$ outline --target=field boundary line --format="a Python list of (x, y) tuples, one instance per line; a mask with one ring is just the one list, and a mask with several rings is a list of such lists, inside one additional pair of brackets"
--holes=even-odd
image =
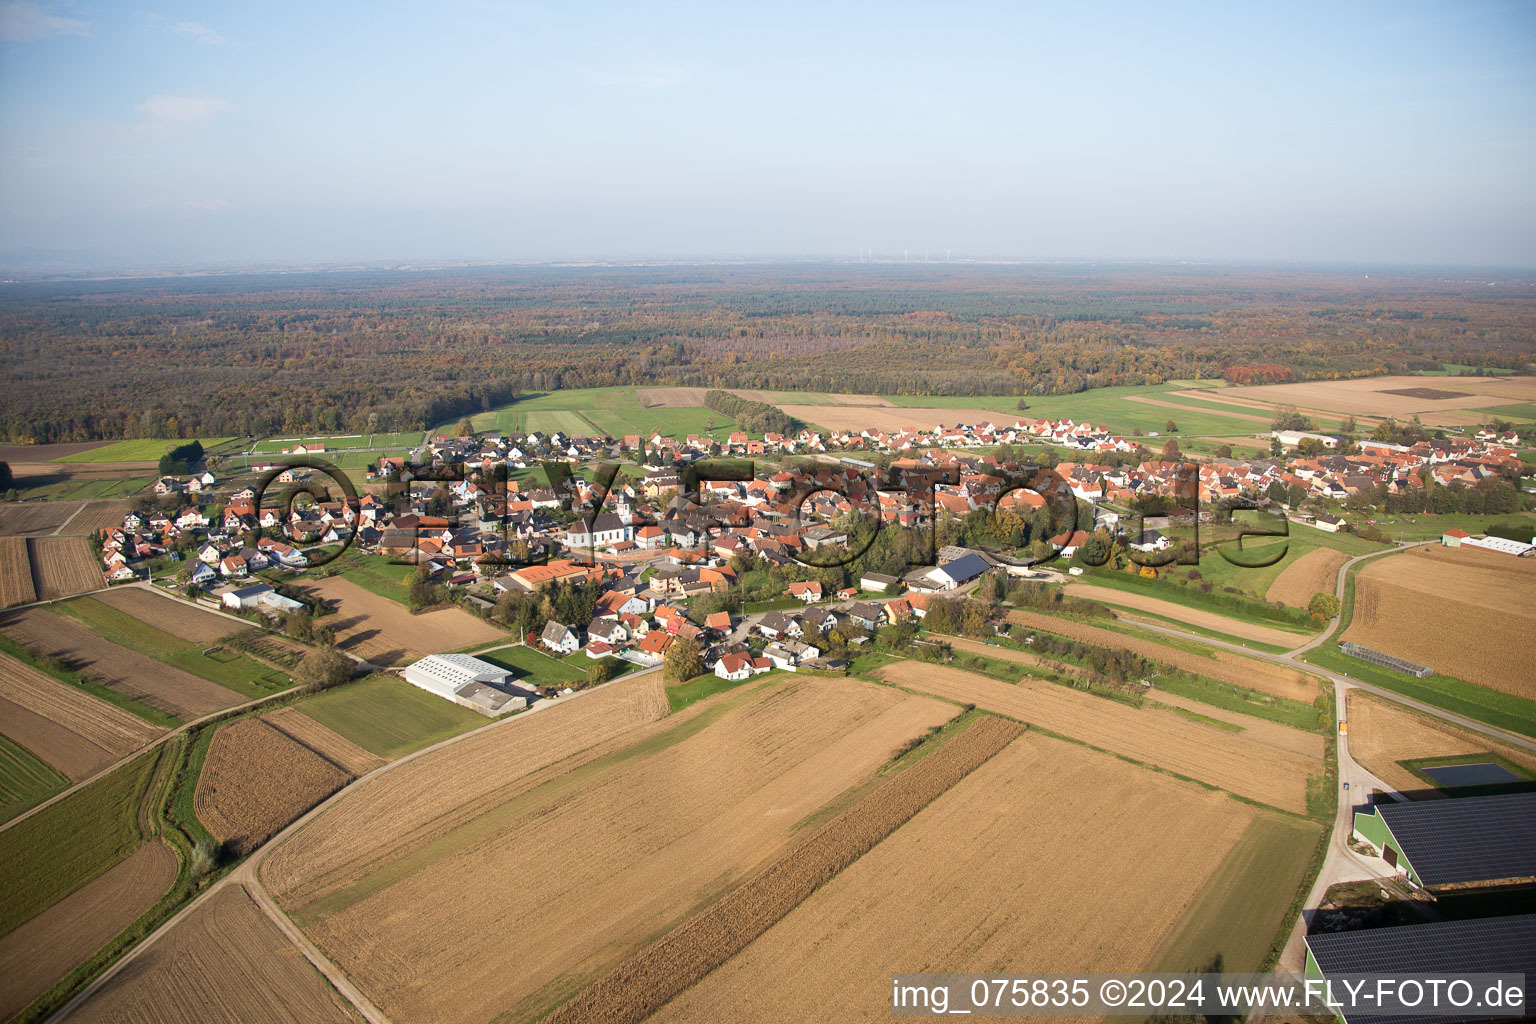
[[(391, 1024), (390, 1019), (328, 958), (323, 954), (281, 910), (255, 879), (253, 872), (250, 879), (237, 882), (291, 944), (295, 946), (340, 995), (344, 998), (371, 1024)], [(243, 876), (247, 866), (243, 866), (239, 873)]]
[(74, 519), (78, 517), (85, 508), (88, 502), (82, 501), (81, 503), (70, 516), (53, 531), (47, 536), (61, 536), (62, 532)]

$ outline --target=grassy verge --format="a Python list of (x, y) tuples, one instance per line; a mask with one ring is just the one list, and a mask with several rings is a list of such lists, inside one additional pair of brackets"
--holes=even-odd
[(1158, 675), (1156, 685), (1165, 691), (1216, 707), (1249, 715), (1309, 732), (1327, 732), (1332, 726), (1319, 709), (1307, 703), (1236, 686), (1232, 684), (1180, 671)]
[(407, 581), (416, 568), (412, 565), (394, 563), (387, 556), (375, 555), (344, 556), (336, 565), (340, 568), (339, 575), (374, 594), (393, 601), (409, 608), (410, 585)]
[(8, 637), (0, 635), (0, 650), (44, 673), (62, 682), (75, 687), (163, 728), (170, 729), (182, 724), (183, 720), (103, 685), (82, 679), (75, 673), (66, 669), (50, 667), (29, 650)]
[(1301, 633), (1300, 639), (1307, 639), (1313, 632), (1308, 630), (1309, 616), (1300, 610), (1216, 592), (1208, 594), (1198, 588), (1182, 587), (1117, 571), (1097, 571), (1084, 576), (1084, 581), (1131, 593), (1135, 593), (1246, 622)]

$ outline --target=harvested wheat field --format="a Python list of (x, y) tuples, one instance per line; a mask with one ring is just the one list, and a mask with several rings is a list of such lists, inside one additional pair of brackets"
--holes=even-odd
[(1348, 748), (1352, 757), (1384, 782), (1400, 791), (1424, 790), (1431, 785), (1399, 764), (1401, 760), (1465, 754), (1495, 754), (1536, 773), (1536, 754), (1419, 714), (1394, 702), (1368, 694), (1356, 688), (1349, 688), (1346, 697), (1349, 727)]
[(475, 644), (509, 637), (504, 631), (458, 608), (446, 608), (415, 615), (399, 603), (375, 594), (340, 576), (307, 583), (305, 589), (309, 594), (335, 603), (339, 614), (324, 621), (335, 631), (337, 648), (382, 665), (416, 660), (430, 652), (455, 650)]
[(134, 853), (0, 939), (0, 1019), (9, 1019), (27, 1006), (148, 910), (170, 887), (177, 875), (180, 862), (171, 847), (160, 840), (141, 845)]
[(1536, 698), (1536, 666), (1526, 645), (1516, 639), (1536, 635), (1536, 574), (1525, 560), (1478, 550), (1476, 558), (1465, 558), (1462, 551), (1431, 546), (1373, 560), (1357, 574), (1353, 619), (1343, 638), (1430, 667), (1440, 673), (1529, 699)]
[(186, 601), (139, 586), (115, 588), (97, 595), (94, 599), (173, 636), (190, 641), (213, 641), (250, 628), (245, 622), (206, 610)]
[(101, 530), (120, 528), (123, 524), (123, 519), (134, 507), (134, 502), (128, 498), (84, 501), (84, 506), (62, 531), (74, 535), (97, 536)]
[(1010, 972), (1142, 971), (1258, 813), (1237, 800), (1030, 730), (822, 887), (740, 953), (673, 1001), (652, 1019), (659, 1024), (701, 1020), (802, 1021), (827, 1019), (830, 1006), (837, 1021), (888, 1021), (891, 1017), (890, 970)]
[(261, 717), (263, 721), (309, 749), (353, 777), (362, 776), (386, 763), (384, 759), (375, 755), (292, 707), (279, 709)]
[(660, 673), (624, 679), (559, 701), (535, 715), (515, 717), (369, 779), (270, 851), (262, 866), (262, 882), (284, 903), (302, 905), (347, 885), (409, 849), (425, 843), (478, 815), (482, 803), (508, 799), (543, 780), (539, 772), (557, 764), (562, 772), (604, 751), (606, 743), (631, 743), (644, 727), (667, 717), (669, 708)]
[(137, 750), (162, 733), (162, 729), (84, 691), (61, 682), (7, 655), (0, 654), (0, 733), (23, 746), (75, 782), (88, 777), (105, 766)]
[(1284, 810), (1305, 813), (1308, 775), (1322, 770), (1322, 760), (1248, 741), (1242, 735), (1148, 707), (1139, 708), (1060, 685), (1026, 677), (1014, 685), (969, 672), (918, 662), (905, 661), (878, 669), (877, 675), (891, 683), (999, 713)]
[(1098, 601), (1102, 603), (1155, 615), (1244, 639), (1289, 649), (1305, 641), (1305, 636), (1201, 610), (1153, 597), (1090, 584), (1072, 583), (1065, 587), (1066, 595)]
[(119, 972), (68, 1019), (76, 1024), (244, 1024), (255, 1021), (302, 1021), (308, 1024), (353, 1024), (361, 1019), (238, 884), (222, 887)]
[(151, 658), (109, 642), (85, 626), (46, 609), (32, 608), (0, 615), (0, 631), (33, 651), (56, 655), (74, 669), (111, 688), (183, 718), (194, 718), (244, 702), (243, 695)]
[(22, 604), (29, 604), (37, 600), (31, 573), (30, 555), (26, 539), (22, 537), (0, 537), (0, 609)]
[(35, 536), (46, 536), (52, 534), (78, 513), (85, 503), (80, 501), (66, 502), (43, 502), (11, 503), (0, 505), (0, 535), (24, 537)]
[[(603, 971), (754, 873), (789, 846), (798, 823), (873, 774), (907, 743), (958, 713), (952, 705), (852, 679), (778, 679), (697, 706), (704, 709), (649, 739), (572, 770), (520, 795), (486, 800), (478, 816), (320, 902), (289, 908), (308, 936), (390, 1017), (402, 1020), (467, 1021), (535, 1015), (568, 997), (573, 982)], [(463, 776), (454, 772), (434, 776), (445, 787)], [(520, 936), (516, 943), (485, 942), (486, 936)], [(327, 828), (323, 814), (310, 827)], [(516, 729), (500, 737), (514, 743)]]
[(932, 408), (786, 404), (778, 407), (788, 415), (832, 430), (859, 431), (868, 429), (890, 432), (921, 429), (928, 430), (940, 425), (991, 423), (1011, 426), (1019, 417), (1015, 414), (1007, 414), (981, 408)]
[(1146, 698), (1150, 706), (1160, 705), (1222, 721), (1241, 728), (1241, 738), (1246, 741), (1287, 753), (1296, 754), (1321, 762), (1326, 746), (1323, 736), (1243, 713), (1214, 706), (1195, 699), (1154, 689), (1147, 692)]
[(1008, 621), (1105, 647), (1124, 649), (1187, 671), (1244, 688), (1311, 703), (1321, 691), (1314, 677), (1288, 668), (1229, 652), (1214, 652), (1213, 659), (1144, 639), (1054, 616), (1014, 609), (1008, 613)]
[(1337, 414), (1360, 413), (1406, 419), (1414, 414), (1486, 407), (1536, 399), (1536, 379), (1523, 377), (1455, 378), (1429, 379), (1418, 376), (1390, 376), (1339, 380), (1213, 389), (1216, 396), (1232, 394), (1278, 406), (1289, 405), (1329, 410)]
[(1216, 413), (1212, 410), (1207, 410), (1187, 405), (1139, 395), (1123, 395), (1124, 399), (1142, 404), (1175, 410), (1186, 413), (1208, 413), (1223, 416), (1227, 418), (1252, 422), (1268, 427), (1273, 420), (1273, 416), (1264, 416), (1234, 411)]
[(333, 763), (259, 718), (243, 717), (216, 730), (195, 790), (194, 808), (198, 818), (215, 838), (228, 844), (239, 855), (250, 851), (351, 780), (351, 776)]
[(1004, 748), (1024, 731), (1021, 725), (986, 715), (917, 763), (889, 778), (760, 873), (679, 927), (621, 963), (616, 969), (544, 1020), (549, 1024), (639, 1024), (662, 1006), (727, 961), (781, 919), (819, 888)]
[(101, 563), (91, 542), (87, 537), (71, 537), (32, 538), (27, 541), (32, 563), (33, 580), (39, 600), (52, 600), (101, 589), (106, 586)]
[[(1246, 388), (1224, 388), (1218, 387), (1180, 391), (1177, 395), (1240, 408), (1266, 411), (1270, 413), (1272, 423), (1274, 411), (1287, 404), (1242, 397), (1236, 392), (1250, 390)], [(1323, 420), (1344, 415), (1337, 411), (1300, 407), (1296, 410), (1305, 415)], [(1379, 424), (1380, 419), (1356, 414), (1357, 425), (1369, 429)]]
[(1271, 583), (1264, 598), (1271, 602), (1280, 602), (1295, 608), (1306, 608), (1316, 593), (1335, 594), (1338, 571), (1349, 560), (1346, 554), (1331, 548), (1316, 548), (1293, 561)]

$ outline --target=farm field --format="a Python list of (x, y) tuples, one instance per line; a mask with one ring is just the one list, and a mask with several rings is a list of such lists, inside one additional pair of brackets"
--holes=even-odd
[[(138, 462), (155, 463), (172, 448), (189, 443), (191, 439), (139, 439), (121, 441), (58, 457), (52, 461), (63, 463), (97, 463)], [(210, 449), (235, 439), (229, 437), (199, 439), (204, 449)]]
[(376, 594), (341, 576), (303, 583), (303, 587), (308, 594), (334, 603), (338, 610), (336, 615), (322, 620), (335, 631), (337, 647), (377, 664), (386, 665), (414, 661), (427, 654), (445, 652), (509, 637), (503, 630), (458, 608), (445, 608), (414, 615), (400, 604)]
[[(123, 463), (101, 468), (85, 466), (66, 466), (57, 464), (41, 466), (13, 466), (17, 486), (26, 499), (53, 502), (99, 501), (120, 500), (139, 493), (155, 481), (153, 464)], [(70, 533), (77, 532), (71, 523)]]
[(38, 600), (52, 600), (101, 589), (105, 586), (101, 562), (91, 541), (85, 537), (31, 538), (27, 540), (34, 584)]
[(213, 736), (195, 792), (194, 813), (213, 836), (239, 854), (247, 853), (351, 780), (350, 775), (286, 733), (258, 718), (244, 717), (219, 727)]
[(0, 939), (0, 1019), (9, 1019), (30, 1004), (144, 913), (165, 893), (176, 879), (179, 862), (174, 850), (162, 841), (143, 844), (131, 855)]
[(374, 756), (389, 760), (488, 723), (486, 717), (415, 687), (397, 676), (378, 674), (302, 699), (294, 706), (299, 712)]
[(67, 524), (61, 532), (74, 535), (94, 537), (103, 529), (121, 527), (125, 516), (134, 508), (134, 502), (123, 499), (85, 501), (80, 511)]
[(249, 450), (254, 454), (279, 454), (298, 445), (322, 445), (327, 449), (326, 456), (335, 451), (393, 448), (413, 449), (421, 444), (423, 434), (419, 431), (388, 433), (322, 436), (299, 438), (269, 438), (256, 442)]
[(1316, 593), (1334, 594), (1338, 571), (1349, 558), (1344, 553), (1330, 548), (1315, 548), (1293, 561), (1271, 582), (1263, 596), (1270, 601), (1278, 601), (1297, 608), (1305, 608)]
[(138, 957), (131, 968), (118, 973), (68, 1019), (75, 1022), (155, 1022), (159, 1024), (206, 1024), (213, 1021), (304, 1021), (313, 1024), (354, 1024), (359, 1017), (238, 884), (226, 885)]
[[(722, 442), (736, 427), (734, 419), (702, 406), (703, 390), (679, 388), (635, 388), (618, 386), (588, 389), (576, 389), (526, 396), (507, 406), (472, 416), (475, 429), (515, 433), (558, 431), (592, 437), (606, 435), (618, 439), (628, 435), (651, 436), (656, 433), (681, 438), (691, 434), (708, 435)], [(435, 431), (452, 433), (455, 423), (440, 424)]]
[(198, 642), (214, 641), (249, 628), (244, 622), (223, 616), (188, 602), (140, 587), (118, 587), (94, 596), (93, 600), (118, 610), (147, 625), (183, 640)]
[(56, 655), (74, 670), (85, 673), (103, 685), (180, 717), (192, 719), (243, 702), (241, 694), (103, 638), (94, 630), (74, 620), (45, 609), (33, 608), (0, 616), (0, 632), (32, 650)]
[(1356, 576), (1353, 620), (1343, 638), (1431, 667), (1439, 673), (1527, 699), (1536, 698), (1536, 672), (1527, 649), (1512, 638), (1536, 636), (1536, 563), (1490, 552), (1426, 546), (1367, 562)]
[(516, 680), (539, 685), (552, 686), (586, 681), (585, 666), (596, 663), (582, 655), (579, 661), (571, 663), (549, 656), (532, 647), (517, 645), (497, 649), (474, 656), (514, 672)]
[[(566, 699), (534, 715), (508, 719), (450, 747), (426, 755), (381, 775), (348, 795), (271, 851), (262, 868), (262, 880), (282, 901), (308, 902), (370, 870), (370, 863), (385, 856), (394, 845), (414, 835), (449, 828), (474, 811), (475, 802), (499, 793), (540, 769), (622, 737), (667, 715), (668, 709), (658, 672), (647, 676), (627, 679)], [(316, 708), (327, 698), (379, 682), (392, 683), (485, 723), (481, 716), (443, 701), (392, 677), (374, 677), (299, 703), (298, 709), (324, 722)], [(364, 692), (355, 702), (361, 708), (379, 703)], [(442, 777), (454, 777), (459, 783), (450, 791), (441, 786)]]
[(1398, 763), (1405, 760), (1463, 754), (1494, 754), (1536, 773), (1536, 754), (1416, 713), (1394, 702), (1351, 688), (1347, 695), (1349, 751), (1356, 760), (1384, 782), (1401, 792), (1428, 789), (1429, 784)]
[(75, 782), (86, 778), (110, 763), (142, 747), (164, 731), (137, 716), (57, 680), (5, 654), (0, 654), (0, 734), (23, 746)]
[(67, 780), (48, 764), (6, 736), (0, 736), (0, 821), (7, 821), (65, 788)]
[(1210, 677), (1226, 683), (1304, 702), (1311, 703), (1321, 692), (1314, 677), (1277, 665), (1225, 652), (1213, 652), (1214, 657), (1207, 657), (1137, 636), (1132, 636), (1060, 617), (1022, 610), (1013, 610), (1008, 613), (1009, 622), (1066, 636), (1085, 642), (1129, 650), (1142, 656), (1159, 660), (1193, 673)]
[(1068, 596), (1085, 598), (1125, 609), (1153, 614), (1213, 631), (1283, 648), (1291, 648), (1306, 640), (1305, 636), (1145, 595), (1093, 584), (1071, 583), (1064, 588)]
[(994, 422), (1000, 425), (1011, 425), (1022, 417), (1027, 422), (1035, 417), (1016, 412), (1010, 415), (979, 407), (931, 408), (919, 407), (880, 407), (833, 405), (779, 404), (779, 408), (788, 415), (830, 430), (861, 431), (867, 429), (896, 432), (906, 429), (931, 429), (937, 426), (964, 423)]
[(287, 707), (261, 716), (261, 720), (319, 755), (353, 777), (363, 775), (385, 764), (385, 760), (361, 747), (295, 708)]
[(0, 536), (21, 537), (50, 535), (66, 523), (84, 506), (85, 502), (47, 502), (8, 503), (0, 506)]
[[(1067, 395), (1025, 396), (1026, 409), (1018, 410), (1018, 396), (962, 397), (886, 396), (895, 406), (940, 409), (970, 407), (990, 410), (988, 419), (1072, 419), (1077, 422), (1092, 422), (1124, 437), (1143, 437), (1164, 432), (1166, 421), (1173, 418), (1179, 427), (1179, 435), (1253, 435), (1258, 424), (1226, 414), (1219, 406), (1209, 408), (1183, 403), (1179, 390), (1188, 388), (1190, 382), (1169, 382), (1162, 385), (1107, 387)], [(1173, 402), (1179, 406), (1177, 413), (1131, 398)], [(1205, 388), (1197, 389), (1197, 396), (1204, 396)], [(1250, 410), (1231, 410), (1251, 414)]]
[[(572, 982), (601, 971), (769, 862), (791, 842), (794, 824), (874, 774), (901, 746), (955, 715), (952, 706), (861, 682), (821, 678), (741, 690), (692, 706), (654, 735), (519, 794), (499, 793), (461, 824), (409, 849), (319, 901), (286, 905), (309, 936), (392, 1018), (479, 1021), (538, 1012), (568, 995)], [(563, 865), (558, 884), (507, 886), (504, 879), (523, 865), (557, 862)], [(538, 935), (540, 942), (505, 949), (481, 944), (474, 959), (460, 955), (463, 944), (496, 934)]]
[(1219, 389), (1206, 397), (1218, 400), (1231, 396), (1278, 407), (1288, 405), (1337, 413), (1406, 419), (1418, 413), (1426, 425), (1441, 426), (1482, 422), (1490, 417), (1473, 416), (1464, 412), (1536, 400), (1536, 379), (1517, 377), (1461, 378), (1430, 381), (1418, 376), (1391, 376)]
[(1005, 748), (1025, 730), (1022, 725), (992, 716), (961, 716), (948, 736), (933, 740), (906, 764), (892, 764), (884, 779), (760, 873), (629, 958), (545, 1019), (550, 1024), (586, 1024), (593, 1021), (640, 1022), (730, 959), (801, 904), (820, 887)]
[(1176, 927), (1260, 811), (1230, 798), (1030, 729), (833, 879), (740, 953), (666, 1006), (653, 1020), (660, 1024), (697, 1020), (799, 1021), (820, 1019), (835, 1005), (838, 1020), (889, 1020), (891, 963), (911, 964), (914, 970), (964, 969), (1023, 972), (1047, 964), (1059, 971), (1133, 971), (1145, 968), (1161, 940)]
[(1060, 685), (1024, 677), (1015, 685), (960, 670), (904, 660), (877, 670), (879, 678), (906, 688), (1003, 714), (1027, 723), (1284, 810), (1305, 814), (1308, 775), (1322, 771), (1321, 760), (1253, 743), (1230, 731), (1147, 707), (1138, 708)]
[(1308, 732), (1232, 710), (1214, 706), (1179, 694), (1154, 689), (1145, 694), (1149, 706), (1159, 705), (1222, 721), (1239, 728), (1242, 739), (1286, 753), (1296, 754), (1320, 762), (1325, 752), (1325, 739), (1318, 733)]
[(26, 539), (22, 537), (0, 537), (0, 609), (22, 604), (29, 604), (37, 600), (31, 573), (30, 555)]

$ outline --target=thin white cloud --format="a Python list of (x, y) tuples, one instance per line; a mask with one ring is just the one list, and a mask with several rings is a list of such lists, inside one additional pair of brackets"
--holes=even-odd
[(137, 105), (136, 109), (153, 123), (165, 125), (201, 125), (234, 108), (228, 100), (218, 96), (156, 94)]
[(188, 36), (205, 45), (223, 45), (227, 40), (216, 31), (208, 26), (201, 23), (188, 21), (181, 21), (174, 24), (172, 31), (178, 34)]
[(83, 19), (68, 17), (53, 13), (53, 8), (31, 0), (0, 0), (0, 41), (19, 42), (60, 35), (89, 35), (89, 24)]
[(614, 87), (648, 89), (656, 90), (676, 87), (687, 81), (688, 75), (685, 69), (674, 65), (648, 65), (623, 69), (612, 69), (598, 73), (593, 76), (597, 84)]

